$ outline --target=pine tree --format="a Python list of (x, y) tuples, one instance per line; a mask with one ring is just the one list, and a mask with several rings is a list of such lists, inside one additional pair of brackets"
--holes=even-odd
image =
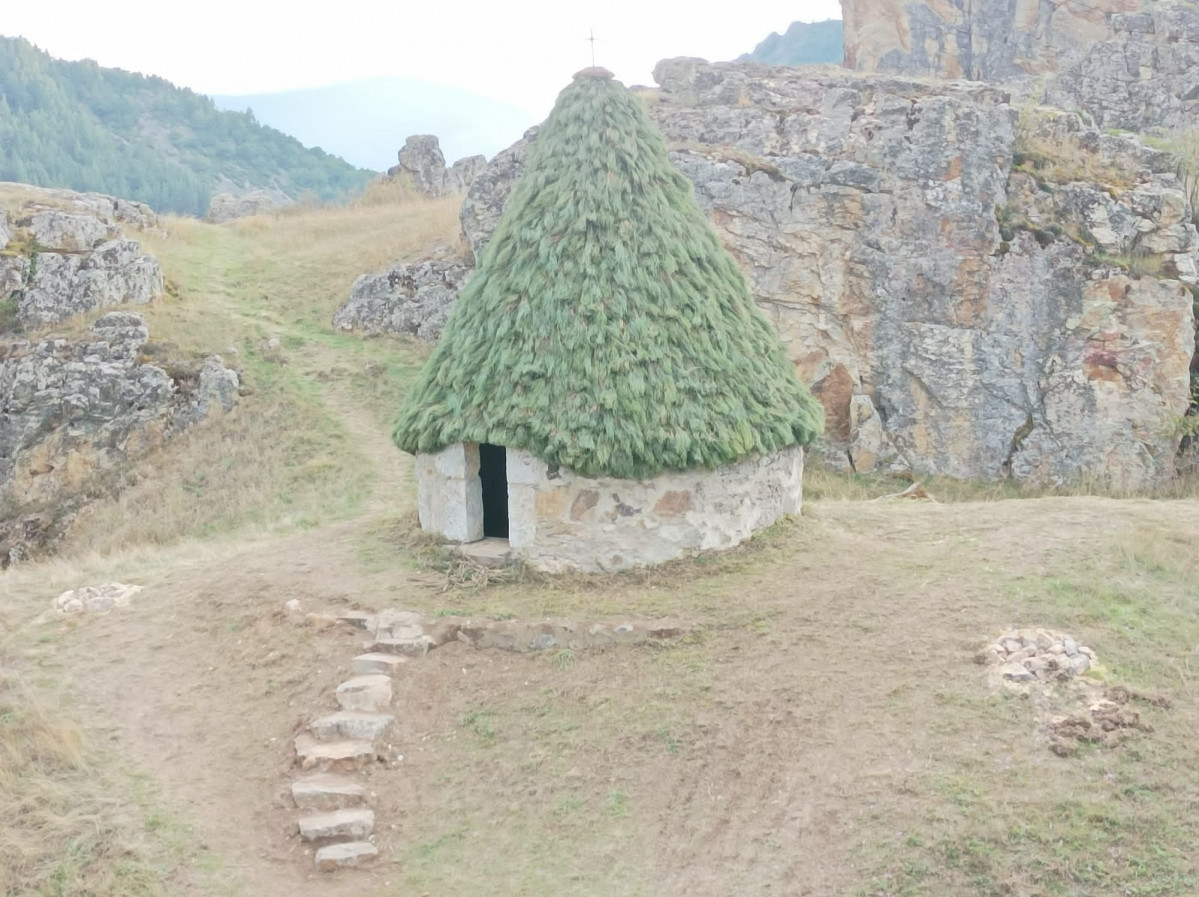
[(744, 279), (693, 198), (690, 184), (670, 163), (664, 139), (649, 120), (641, 102), (603, 70), (585, 70), (564, 91), (531, 146), (526, 167), (474, 277), (462, 291), (441, 340), (405, 402), (393, 437), (405, 452), (433, 452), (455, 442), (489, 443), (528, 450), (540, 458), (586, 475), (645, 478), (663, 470), (718, 466), (750, 454), (810, 442), (823, 428), (823, 410), (795, 374), (771, 325), (753, 302)]

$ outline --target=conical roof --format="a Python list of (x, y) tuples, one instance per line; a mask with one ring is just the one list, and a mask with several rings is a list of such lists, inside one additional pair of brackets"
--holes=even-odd
[(433, 452), (457, 442), (489, 443), (527, 450), (544, 460), (592, 477), (645, 478), (664, 470), (719, 466), (746, 455), (809, 442), (823, 429), (823, 409), (796, 376), (770, 323), (754, 304), (743, 277), (693, 198), (691, 185), (670, 163), (665, 141), (649, 119), (640, 100), (603, 70), (585, 70), (565, 89), (529, 148), (527, 164), (474, 276), (460, 294), (441, 339), (408, 396), (393, 435), (398, 446), (408, 452)]

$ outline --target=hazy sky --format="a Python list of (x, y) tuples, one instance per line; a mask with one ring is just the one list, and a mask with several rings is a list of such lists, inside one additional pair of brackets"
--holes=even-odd
[(520, 107), (539, 119), (574, 72), (590, 64), (589, 29), (595, 28), (597, 63), (613, 70), (623, 82), (652, 84), (651, 70), (657, 59), (684, 54), (725, 60), (750, 50), (772, 31), (783, 31), (791, 22), (840, 18), (839, 0), (751, 0), (742, 4), (710, 3), (706, 15), (698, 4), (613, 0), (589, 3), (545, 0), (388, 0), (334, 0), (281, 2), (258, 0), (59, 0), (55, 2), (1, 0), (0, 34), (26, 37), (54, 56), (70, 59), (91, 58), (103, 65), (154, 74), (206, 94), (240, 94), (325, 85), (364, 77), (397, 76), (458, 86)]

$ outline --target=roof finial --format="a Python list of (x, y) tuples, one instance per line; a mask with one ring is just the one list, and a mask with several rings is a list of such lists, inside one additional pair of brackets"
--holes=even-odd
[(596, 68), (595, 51), (595, 44), (596, 40), (593, 28), (589, 30), (589, 38), (585, 39), (591, 44), (591, 67)]

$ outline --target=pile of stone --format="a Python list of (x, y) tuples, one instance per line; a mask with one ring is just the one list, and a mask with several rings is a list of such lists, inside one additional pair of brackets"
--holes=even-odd
[(1067, 634), (1041, 628), (1031, 629), (1014, 629), (1004, 633), (978, 655), (977, 661), (995, 666), (1000, 677), (1007, 682), (1064, 682), (1087, 673), (1097, 662), (1095, 652)]
[(142, 586), (114, 582), (98, 586), (84, 587), (64, 592), (54, 601), (54, 610), (61, 615), (84, 613), (105, 612), (114, 608), (127, 606), (134, 595), (142, 590)]

